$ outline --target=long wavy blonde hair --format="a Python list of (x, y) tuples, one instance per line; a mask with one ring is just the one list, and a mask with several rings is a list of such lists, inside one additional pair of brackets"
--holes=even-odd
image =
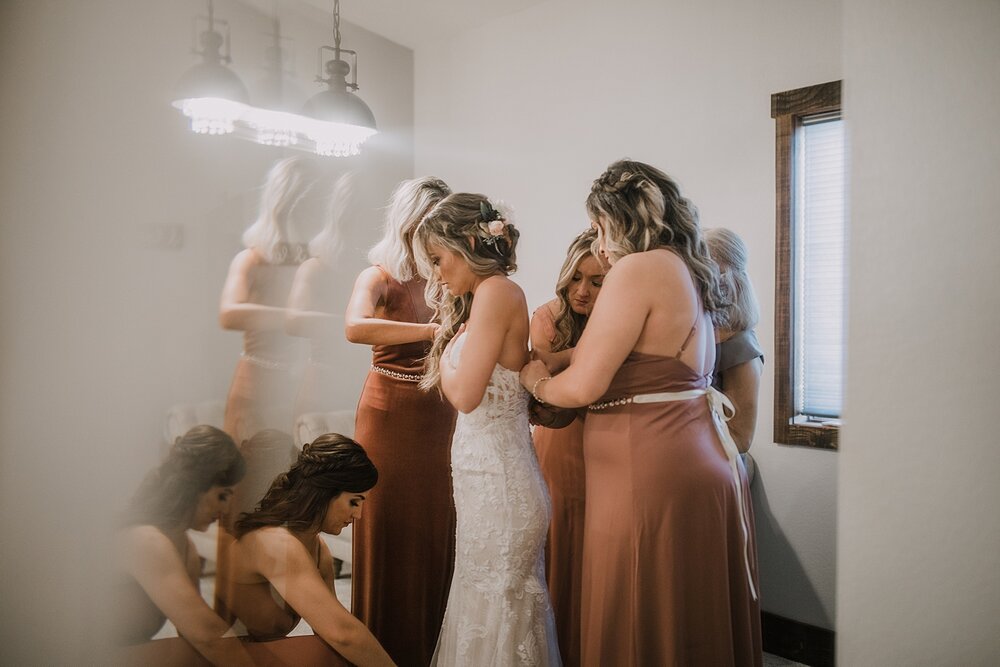
[(422, 177), (401, 182), (392, 194), (385, 218), (383, 237), (369, 250), (368, 259), (372, 265), (381, 265), (396, 281), (405, 282), (413, 278), (416, 272), (415, 261), (412, 248), (413, 232), (423, 217), (434, 206), (451, 193), (449, 186), (441, 179), (433, 177)]
[(282, 260), (278, 255), (278, 247), (289, 242), (289, 228), (293, 211), (316, 181), (317, 177), (317, 167), (312, 160), (302, 157), (293, 157), (280, 160), (274, 164), (268, 173), (262, 190), (258, 216), (254, 223), (243, 233), (242, 240), (245, 247), (255, 249), (270, 263)]
[(714, 325), (718, 328), (736, 332), (754, 329), (759, 319), (759, 305), (747, 270), (748, 266), (749, 251), (742, 238), (730, 229), (720, 227), (706, 230), (705, 234), (708, 250), (720, 269), (720, 289), (728, 303), (712, 314)]
[(552, 351), (555, 352), (574, 347), (580, 339), (588, 317), (577, 313), (571, 308), (568, 295), (569, 287), (580, 264), (586, 257), (594, 257), (604, 266), (602, 259), (592, 251), (598, 235), (594, 229), (588, 229), (573, 240), (568, 248), (566, 258), (560, 271), (555, 290), (559, 305), (554, 320), (556, 334), (552, 344)]
[(688, 199), (682, 196), (676, 183), (662, 171), (645, 163), (624, 159), (611, 164), (594, 183), (586, 204), (592, 220), (602, 220), (605, 233), (605, 248), (609, 259), (616, 260), (628, 254), (667, 247), (679, 255), (690, 271), (704, 308), (712, 314), (726, 303), (720, 291), (717, 266), (710, 256), (699, 225), (697, 209)]
[(443, 288), (430, 259), (429, 246), (434, 245), (456, 253), (466, 262), (473, 273), (481, 276), (508, 275), (516, 271), (516, 247), (519, 236), (518, 230), (505, 219), (501, 235), (495, 236), (489, 232), (489, 221), (483, 219), (483, 204), (494, 210), (485, 195), (470, 193), (454, 193), (442, 200), (427, 214), (416, 229), (413, 246), (419, 272), (428, 279), (424, 294), (428, 305), (434, 308), (434, 320), (440, 326), (425, 361), (425, 372), (420, 384), (422, 389), (440, 388), (440, 359), (446, 345), (456, 335), (461, 324), (467, 321), (471, 312), (472, 294), (453, 296)]
[(334, 266), (343, 249), (343, 219), (352, 199), (355, 178), (353, 172), (349, 171), (341, 175), (334, 184), (331, 196), (326, 209), (326, 221), (322, 229), (309, 243), (308, 247), (310, 256), (322, 259), (327, 265)]

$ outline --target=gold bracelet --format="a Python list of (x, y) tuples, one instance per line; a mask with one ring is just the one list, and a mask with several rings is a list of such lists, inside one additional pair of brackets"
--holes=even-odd
[(552, 379), (552, 376), (545, 376), (535, 381), (530, 392), (533, 397), (536, 401), (545, 405), (545, 401), (542, 400), (537, 393), (537, 390), (540, 384), (541, 383)]

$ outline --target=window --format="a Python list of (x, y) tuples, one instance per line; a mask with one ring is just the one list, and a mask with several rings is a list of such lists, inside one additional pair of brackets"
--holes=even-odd
[(837, 449), (843, 391), (845, 268), (845, 150), (843, 122), (841, 118), (841, 85), (838, 81), (772, 94), (772, 116), (776, 122), (776, 331), (774, 442)]

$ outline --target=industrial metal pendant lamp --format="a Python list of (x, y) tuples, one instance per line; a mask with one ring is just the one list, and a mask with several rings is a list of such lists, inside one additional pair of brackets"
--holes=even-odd
[[(195, 48), (194, 52), (202, 56), (203, 62), (191, 68), (181, 78), (173, 105), (191, 120), (191, 130), (203, 134), (227, 134), (235, 132), (236, 136), (262, 144), (309, 150), (319, 155), (340, 157), (358, 155), (362, 144), (377, 132), (374, 114), (357, 94), (357, 52), (341, 48), (340, 19), (340, 0), (334, 0), (334, 46), (322, 46), (319, 50), (319, 73), (315, 79), (328, 87), (307, 101), (301, 114), (282, 109), (283, 100), (269, 100), (267, 108), (249, 105), (247, 89), (236, 74), (225, 65), (231, 62), (228, 23), (215, 19), (212, 0), (208, 0), (207, 30), (200, 34), (201, 51)], [(324, 51), (333, 51), (333, 59), (323, 63)], [(280, 55), (280, 34), (275, 24), (276, 46)], [(225, 27), (225, 37), (214, 29), (217, 24)], [(280, 77), (283, 71), (279, 57), (276, 74)]]
[[(178, 83), (173, 103), (186, 117), (190, 118), (192, 131), (202, 134), (227, 134), (234, 131), (236, 122), (245, 114), (249, 97), (246, 87), (237, 75), (225, 65), (231, 62), (228, 22), (215, 19), (213, 1), (208, 0), (207, 30), (200, 33), (200, 49), (193, 47), (193, 51), (202, 57), (202, 62), (192, 67), (184, 73)], [(198, 20), (206, 17), (195, 17), (193, 33), (197, 34)], [(225, 37), (215, 29), (217, 24), (225, 29)]]
[[(361, 145), (377, 132), (375, 119), (370, 107), (355, 93), (359, 88), (357, 81), (357, 52), (341, 48), (340, 17), (340, 0), (334, 0), (334, 46), (321, 46), (318, 53), (319, 69), (316, 81), (327, 85), (327, 89), (308, 100), (303, 110), (308, 122), (304, 126), (304, 131), (312, 141), (316, 154), (337, 156), (358, 155)], [(333, 59), (323, 63), (324, 51), (333, 51)], [(345, 55), (350, 56), (354, 66), (344, 59)], [(347, 82), (347, 74), (351, 74), (351, 82)]]

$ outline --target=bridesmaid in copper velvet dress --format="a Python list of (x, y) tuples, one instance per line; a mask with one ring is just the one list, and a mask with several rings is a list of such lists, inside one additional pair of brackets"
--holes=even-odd
[[(565, 666), (574, 667), (580, 664), (580, 606), (581, 602), (583, 534), (585, 509), (585, 479), (583, 449), (584, 412), (574, 410), (551, 414), (550, 421), (541, 420), (535, 408), (533, 438), (541, 469), (550, 493), (552, 504), (552, 519), (546, 547), (546, 577), (554, 610), (560, 651)], [(531, 320), (531, 341), (533, 354), (553, 369), (567, 367), (572, 350), (578, 341), (601, 288), (606, 266), (590, 251), (597, 235), (592, 229), (573, 239), (556, 284), (556, 298), (536, 309)]]
[(522, 370), (522, 383), (542, 402), (567, 407), (589, 405), (584, 437), (587, 512), (585, 518), (581, 664), (585, 665), (762, 665), (753, 516), (746, 473), (724, 421), (733, 413), (727, 398), (709, 386), (715, 351), (711, 313), (722, 305), (717, 273), (702, 239), (695, 210), (665, 173), (640, 162), (618, 161), (595, 181), (587, 204), (601, 247), (612, 265), (569, 367), (551, 379), (543, 362), (533, 361)]
[(355, 439), (364, 446), (380, 473), (380, 483), (369, 495), (363, 517), (354, 524), (352, 612), (366, 624), (398, 665), (427, 666), (431, 660), (444, 614), (453, 568), (455, 513), (451, 489), (450, 450), (456, 412), (437, 392), (424, 392), (417, 386), (423, 372), (423, 362), (438, 326), (429, 322), (433, 313), (424, 300), (425, 281), (416, 274), (411, 243), (414, 230), (427, 210), (451, 192), (445, 183), (433, 177), (404, 181), (394, 193), (388, 210), (384, 237), (368, 254), (373, 265), (359, 274), (346, 314), (346, 336), (351, 342), (372, 345), (373, 361), (357, 407)]

